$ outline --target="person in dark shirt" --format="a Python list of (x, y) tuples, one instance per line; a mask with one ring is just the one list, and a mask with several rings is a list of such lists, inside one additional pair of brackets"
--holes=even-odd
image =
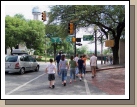
[(81, 82), (82, 79), (83, 68), (84, 60), (83, 62), (82, 57), (81, 55), (78, 61), (78, 65), (79, 73), (79, 78)]
[(60, 51), (58, 56), (57, 54), (55, 61), (57, 62), (57, 72), (59, 77), (61, 77), (61, 74), (59, 70), (59, 64), (61, 57), (61, 53)]

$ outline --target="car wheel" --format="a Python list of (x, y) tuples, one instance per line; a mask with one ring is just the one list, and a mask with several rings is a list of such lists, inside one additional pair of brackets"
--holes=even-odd
[(38, 65), (35, 69), (36, 73), (37, 72), (39, 71), (39, 67)]
[(23, 67), (22, 69), (21, 67), (20, 72), (21, 75), (25, 73), (25, 69)]

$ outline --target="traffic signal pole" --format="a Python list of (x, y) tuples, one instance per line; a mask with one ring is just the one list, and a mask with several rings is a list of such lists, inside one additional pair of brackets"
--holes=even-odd
[[(74, 43), (74, 58), (76, 55), (76, 40)], [(74, 36), (76, 39), (76, 22), (74, 25), (74, 30), (75, 28), (74, 32)]]
[[(74, 43), (74, 58), (76, 55), (76, 40)], [(74, 23), (74, 36), (76, 39), (76, 23)], [(74, 7), (74, 15), (75, 13), (75, 5)]]

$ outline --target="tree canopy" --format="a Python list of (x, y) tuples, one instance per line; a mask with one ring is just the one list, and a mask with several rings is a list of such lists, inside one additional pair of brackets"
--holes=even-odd
[(106, 37), (107, 39), (109, 34), (110, 35), (112, 40), (113, 38), (115, 43), (114, 47), (112, 47), (114, 61), (113, 64), (118, 64), (119, 62), (118, 52), (119, 48), (119, 41), (120, 37), (126, 35), (124, 34), (125, 26), (125, 6), (123, 5), (57, 5), (51, 7), (51, 12), (49, 12), (49, 22), (47, 23), (53, 23), (58, 21), (63, 26), (62, 28), (64, 32), (67, 32), (67, 24), (71, 21), (75, 19), (78, 19), (74, 22), (77, 26), (77, 29), (84, 27), (87, 27), (93, 25), (99, 26), (98, 27), (103, 33)]
[(35, 20), (25, 20), (24, 16), (20, 14), (16, 14), (14, 17), (8, 16), (5, 17), (5, 45), (6, 45), (5, 47), (6, 49), (10, 47), (12, 52), (12, 47), (14, 47), (18, 44), (25, 43), (27, 48), (30, 49), (38, 50), (42, 51), (44, 50), (44, 46), (43, 43), (44, 45), (45, 33), (45, 26), (41, 21)]

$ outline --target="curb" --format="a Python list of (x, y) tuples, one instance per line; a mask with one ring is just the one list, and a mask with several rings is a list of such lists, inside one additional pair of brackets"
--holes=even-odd
[[(112, 69), (122, 68), (126, 68), (123, 66), (118, 66), (120, 67), (116, 67), (104, 68), (96, 69), (96, 71), (100, 71)], [(92, 72), (90, 71), (85, 71), (88, 72)]]

